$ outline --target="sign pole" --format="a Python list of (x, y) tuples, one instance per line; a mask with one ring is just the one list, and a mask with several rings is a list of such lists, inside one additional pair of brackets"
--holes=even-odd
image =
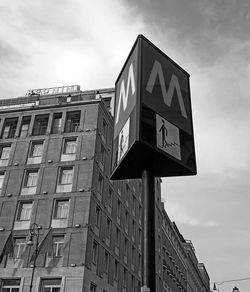
[(144, 248), (143, 257), (143, 281), (142, 285), (141, 292), (156, 292), (155, 265), (155, 190), (154, 183), (155, 179), (153, 173), (150, 169), (145, 169), (142, 173), (142, 193), (144, 202), (143, 223), (144, 227), (143, 242), (143, 250)]

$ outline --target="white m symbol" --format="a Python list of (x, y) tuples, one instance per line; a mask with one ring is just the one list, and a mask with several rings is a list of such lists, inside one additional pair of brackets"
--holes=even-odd
[(146, 89), (148, 92), (152, 93), (153, 89), (154, 86), (156, 81), (157, 75), (159, 76), (159, 80), (164, 101), (165, 104), (170, 107), (171, 105), (174, 92), (176, 90), (177, 95), (181, 111), (182, 116), (188, 119), (187, 115), (179, 83), (177, 76), (173, 73), (169, 84), (168, 92), (166, 89), (165, 81), (164, 78), (161, 64), (157, 61), (155, 61), (147, 84)]
[(131, 86), (132, 96), (135, 92), (135, 81), (134, 76), (133, 65), (132, 62), (129, 68), (127, 86), (125, 91), (125, 84), (124, 79), (122, 80), (120, 88), (119, 98), (117, 110), (117, 114), (115, 124), (117, 124), (118, 123), (121, 109), (121, 102), (123, 107), (123, 112), (126, 110), (128, 102), (128, 98), (130, 86), (131, 83)]

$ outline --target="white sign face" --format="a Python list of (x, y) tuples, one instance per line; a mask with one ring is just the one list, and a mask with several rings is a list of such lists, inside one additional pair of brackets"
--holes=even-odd
[(129, 133), (130, 123), (130, 119), (129, 117), (119, 134), (118, 149), (118, 160), (116, 161), (120, 161), (121, 159), (124, 155), (128, 149), (129, 143)]
[(156, 116), (156, 128), (157, 146), (158, 148), (174, 157), (179, 160), (181, 160), (180, 144), (179, 129), (179, 128), (170, 123), (159, 115), (157, 113)]
[(138, 93), (137, 90), (138, 60), (138, 44), (136, 44), (129, 56), (129, 60), (125, 63), (125, 67), (122, 70), (116, 82), (115, 106), (114, 132), (114, 139), (116, 139), (128, 118), (131, 114), (133, 110), (136, 106)]

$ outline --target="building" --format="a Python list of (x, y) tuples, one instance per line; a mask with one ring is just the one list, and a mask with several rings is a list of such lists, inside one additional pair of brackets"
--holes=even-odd
[(210, 281), (209, 276), (203, 263), (199, 263), (195, 254), (195, 250), (191, 241), (187, 239), (184, 245), (187, 255), (187, 280), (188, 278), (187, 284), (188, 282), (187, 290), (188, 292), (197, 291), (206, 292), (210, 292)]
[(210, 292), (210, 279), (204, 264), (198, 262), (192, 242), (189, 240), (185, 240), (175, 223), (171, 221), (164, 207), (164, 203), (161, 203), (161, 209), (158, 207), (158, 237), (157, 241), (158, 247), (158, 255), (159, 259), (158, 264), (159, 270), (158, 274), (159, 278), (159, 286), (162, 286), (159, 291), (170, 292), (175, 292), (179, 291), (184, 292)]
[[(141, 278), (142, 230), (142, 210), (141, 193), (139, 181), (113, 183), (109, 181), (112, 134), (112, 117), (108, 110), (114, 93), (113, 89), (83, 92), (77, 87), (46, 89), (32, 91), (25, 97), (0, 101), (0, 113), (1, 117), (0, 128), (1, 137), (0, 144), (0, 182), (1, 186), (0, 211), (0, 240), (3, 257), (0, 270), (2, 291), (13, 291), (6, 288), (20, 288), (14, 291), (28, 291), (31, 282), (32, 266), (31, 256), (35, 248), (26, 246), (30, 225), (34, 222), (41, 226), (39, 242), (43, 242), (49, 229), (53, 227), (53, 252), (38, 256), (34, 273), (33, 285), (37, 291), (126, 291), (136, 291), (140, 285)], [(3, 253), (4, 246), (11, 235), (14, 241), (14, 254)]]
[(187, 292), (187, 274), (186, 276), (187, 267), (186, 260), (187, 256), (185, 250), (183, 246), (183, 238), (181, 234), (177, 230), (174, 223), (170, 220), (167, 214), (163, 203), (159, 203), (157, 210), (157, 229), (158, 239), (157, 237), (156, 241), (158, 245), (158, 265), (157, 265), (159, 269), (158, 273), (159, 281), (159, 291), (170, 292)]
[[(61, 87), (32, 90), (24, 97), (5, 100), (0, 100), (0, 258), (0, 291), (29, 291), (32, 282), (34, 291), (46, 291), (56, 292), (60, 291), (123, 292), (135, 292), (140, 291), (142, 279), (142, 261), (143, 207), (142, 186), (140, 180), (128, 180), (113, 182), (109, 180), (111, 161), (113, 118), (112, 113), (112, 105), (115, 89), (108, 89), (81, 91), (79, 86), (65, 86)], [(157, 291), (188, 291), (188, 253), (181, 237), (174, 228), (161, 202), (160, 179), (156, 179), (156, 232)], [(30, 236), (30, 227), (33, 222), (40, 226), (38, 239), (40, 252), (34, 265), (35, 239), (33, 247), (26, 244)], [(199, 272), (204, 273), (203, 266), (199, 266)]]

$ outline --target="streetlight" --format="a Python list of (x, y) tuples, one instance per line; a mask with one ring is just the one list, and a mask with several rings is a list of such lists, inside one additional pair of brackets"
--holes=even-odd
[(36, 262), (38, 254), (38, 250), (39, 230), (42, 228), (35, 223), (33, 223), (30, 227), (29, 232), (30, 234), (28, 242), (27, 240), (27, 245), (32, 246), (33, 246), (33, 239), (35, 236), (36, 240), (35, 250), (34, 257), (34, 263), (32, 267), (32, 273), (30, 285), (30, 289), (29, 292), (33, 291), (32, 290), (33, 282), (34, 273), (36, 265)]

